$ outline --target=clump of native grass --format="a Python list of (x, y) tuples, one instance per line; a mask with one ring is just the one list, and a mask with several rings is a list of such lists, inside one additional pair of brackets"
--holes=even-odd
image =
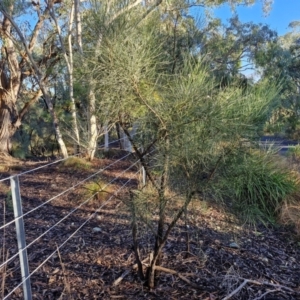
[(71, 168), (79, 171), (80, 170), (81, 170), (85, 171), (90, 169), (91, 167), (91, 163), (82, 158), (76, 157), (69, 157), (69, 158), (65, 160), (62, 162), (62, 166), (67, 168)]
[(289, 170), (283, 158), (270, 152), (255, 150), (250, 150), (242, 156), (236, 157), (230, 161), (227, 171), (228, 176), (223, 183), (223, 187), (228, 191), (227, 195), (229, 202), (233, 209), (243, 221), (249, 224), (266, 224), (276, 222), (279, 213), (278, 208), (282, 206), (285, 201), (298, 190), (298, 180), (294, 173)]
[(89, 206), (98, 205), (104, 202), (110, 198), (113, 194), (116, 189), (115, 185), (109, 184), (103, 180), (98, 178), (92, 181), (90, 181), (84, 184), (81, 190), (80, 195), (82, 199), (91, 199), (88, 203)]
[(2, 165), (0, 165), (0, 172), (5, 172), (9, 170), (10, 169), (6, 166)]

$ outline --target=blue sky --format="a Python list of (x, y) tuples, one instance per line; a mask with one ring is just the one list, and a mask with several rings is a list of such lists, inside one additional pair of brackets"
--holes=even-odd
[[(280, 36), (291, 30), (288, 26), (290, 22), (300, 20), (300, 0), (274, 0), (273, 4), (272, 9), (267, 17), (265, 17), (262, 8), (262, 2), (258, 0), (255, 5), (248, 7), (238, 7), (237, 10), (239, 17), (242, 22), (246, 22), (261, 23), (270, 25), (271, 29), (276, 30)], [(227, 4), (215, 10), (215, 16), (225, 21), (232, 16), (232, 12)]]

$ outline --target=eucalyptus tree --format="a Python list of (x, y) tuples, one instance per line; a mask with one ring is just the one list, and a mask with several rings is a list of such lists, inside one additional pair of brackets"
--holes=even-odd
[(299, 113), (300, 103), (300, 41), (299, 22), (294, 21), (290, 26), (292, 31), (284, 35), (277, 38), (276, 40), (267, 42), (264, 48), (259, 49), (254, 57), (255, 63), (258, 67), (260, 71), (260, 77), (272, 80), (276, 78), (280, 78), (282, 85), (282, 91), (280, 95), (281, 101), (280, 107), (274, 112), (272, 117), (269, 122), (268, 129), (275, 133), (283, 130), (292, 137), (299, 138), (299, 121), (300, 117)]
[(251, 22), (247, 23), (241, 23), (237, 16), (235, 16), (228, 21), (228, 24), (222, 24), (220, 19), (216, 19), (212, 18), (204, 29), (201, 42), (199, 44), (201, 54), (206, 56), (210, 61), (210, 68), (220, 80), (221, 84), (225, 84), (234, 78), (238, 77), (242, 80), (244, 76), (242, 74), (249, 70), (253, 72), (257, 69), (255, 64), (257, 54), (265, 49), (267, 44), (273, 43), (277, 41), (277, 33), (269, 28), (267, 25), (259, 24), (255, 24)]
[[(64, 157), (68, 156), (67, 150), (63, 139), (59, 125), (59, 120), (53, 106), (49, 84), (52, 75), (50, 71), (59, 60), (59, 51), (48, 20), (49, 16), (49, 11), (52, 6), (56, 5), (56, 1), (24, 3), (23, 1), (11, 1), (7, 0), (0, 3), (1, 32), (1, 76), (0, 105), (0, 152), (10, 152), (11, 142), (11, 138), (17, 129), (21, 124), (23, 115), (27, 113), (31, 105), (42, 95), (47, 105), (48, 110), (51, 115), (55, 133), (62, 153)], [(26, 16), (30, 16), (30, 22), (26, 20)], [(22, 107), (22, 100), (26, 100)]]

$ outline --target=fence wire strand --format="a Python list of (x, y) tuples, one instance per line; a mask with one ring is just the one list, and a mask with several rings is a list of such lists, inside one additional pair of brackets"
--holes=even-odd
[[(69, 188), (60, 193), (46, 201), (31, 210), (9, 222), (1, 226), (0, 225), (0, 230), (10, 225), (16, 221), (17, 220), (24, 217), (25, 216), (40, 208), (59, 197), (63, 195), (67, 192), (73, 189), (90, 179), (109, 168), (110, 167), (120, 161), (121, 161), (129, 156), (131, 153), (126, 154), (126, 155), (107, 166), (103, 169), (101, 169), (88, 177)], [(20, 175), (15, 175), (18, 176)]]
[[(16, 286), (12, 291), (3, 298), (3, 300), (6, 300), (10, 296), (28, 279), (42, 267), (55, 253), (59, 250), (73, 237), (74, 237), (77, 232), (88, 222), (110, 201), (117, 195), (119, 191), (123, 189), (132, 179), (133, 178), (130, 178), (107, 200), (92, 214), (89, 217), (83, 224), (78, 227), (76, 231), (72, 234), (53, 252), (33, 271), (32, 271), (30, 275), (23, 279), (23, 281)], [(137, 173), (141, 171), (139, 170), (138, 170), (134, 175), (139, 174)]]
[(118, 179), (119, 178), (127, 171), (129, 170), (139, 162), (139, 160), (137, 161), (129, 167), (123, 171), (116, 177), (103, 187), (101, 189), (75, 208), (71, 211), (65, 216), (38, 237), (30, 243), (24, 248), (22, 249), (0, 265), (0, 269), (11, 261), (18, 256), (20, 251), (24, 251), (27, 249), (42, 237), (45, 235), (67, 218), (77, 210), (89, 201), (97, 194), (102, 191), (108, 186)]
[[(69, 156), (67, 158), (63, 158), (55, 161), (38, 167), (33, 169), (28, 170), (18, 174), (17, 175), (20, 176), (30, 173), (31, 173), (40, 169), (53, 165), (66, 160), (70, 158), (75, 157), (81, 154), (83, 154), (86, 152), (80, 152), (80, 153)], [(127, 136), (125, 136), (121, 138), (110, 142), (107, 144), (109, 145), (127, 138)], [(8, 177), (1, 179), (0, 178), (0, 182), (7, 180), (14, 176), (8, 176), (10, 177)], [(103, 144), (99, 146), (98, 149), (106, 146)], [(134, 133), (132, 137), (136, 135), (138, 133)]]
[[(89, 216), (87, 220), (84, 222), (51, 254), (30, 274), (25, 278), (11, 291), (2, 299), (7, 299), (11, 295), (28, 279), (42, 267), (50, 258), (72, 238), (73, 238), (80, 229), (90, 220), (110, 201), (132, 180), (132, 177), (137, 175), (140, 171), (140, 169), (133, 175), (131, 175), (129, 179), (112, 195), (93, 213)], [(98, 191), (75, 208), (70, 211), (69, 213), (48, 229), (33, 241), (10, 258), (6, 261), (0, 265), (0, 269), (14, 259), (21, 253), (38, 241), (42, 237), (48, 233), (65, 220), (76, 211), (91, 200), (96, 194), (104, 190), (108, 186), (121, 177), (121, 175), (135, 166), (141, 160), (137, 160), (136, 162), (132, 164)], [(109, 168), (118, 162), (120, 162), (131, 154), (131, 151), (128, 154), (110, 164), (104, 168), (98, 171), (77, 183), (71, 187), (67, 189), (31, 210), (9, 222), (0, 227), (0, 230), (10, 225), (16, 221), (16, 220), (20, 219), (38, 209), (62, 195), (71, 190)], [(14, 176), (18, 176), (23, 175), (64, 160), (66, 160), (65, 159), (54, 162), (13, 176), (0, 180), (0, 182), (13, 178)], [(125, 137), (117, 140), (110, 142), (113, 143), (125, 138)], [(148, 155), (154, 151), (153, 149), (152, 151), (146, 155)]]

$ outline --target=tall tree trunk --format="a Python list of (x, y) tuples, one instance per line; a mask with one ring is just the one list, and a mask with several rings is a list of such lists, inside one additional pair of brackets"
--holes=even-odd
[[(20, 124), (16, 107), (16, 103), (21, 83), (21, 72), (17, 57), (15, 46), (11, 37), (11, 32), (12, 28), (10, 20), (5, 15), (2, 24), (0, 24), (1, 30), (1, 38), (2, 40), (0, 62), (0, 152), (10, 153), (11, 147), (11, 138)], [(13, 11), (13, 5), (9, 5), (8, 9), (9, 14)]]
[(68, 74), (69, 95), (71, 103), (72, 127), (75, 138), (76, 143), (74, 146), (74, 150), (75, 154), (79, 153), (80, 139), (78, 127), (76, 108), (74, 96), (74, 84), (73, 71), (74, 67), (73, 60), (72, 34), (72, 28), (74, 17), (74, 5), (72, 4), (69, 17), (68, 26), (68, 53), (64, 44), (64, 40), (62, 35), (61, 28), (55, 14), (53, 7), (49, 10), (51, 16), (54, 21), (58, 34), (63, 55), (67, 66)]
[(0, 99), (0, 152), (5, 153), (9, 153), (11, 149), (11, 138), (13, 134), (12, 125), (12, 119), (11, 110), (9, 107), (9, 105), (5, 99)]
[(74, 95), (74, 79), (73, 72), (74, 68), (73, 55), (72, 34), (72, 28), (74, 17), (74, 5), (72, 5), (70, 16), (69, 24), (68, 37), (69, 60), (69, 62), (67, 61), (68, 57), (67, 53), (65, 51), (65, 58), (67, 62), (68, 69), (69, 75), (69, 94), (71, 102), (71, 108), (72, 122), (76, 143), (76, 145), (74, 145), (74, 151), (77, 155), (80, 151), (80, 138), (77, 119), (77, 114)]
[(62, 136), (59, 125), (59, 120), (55, 111), (52, 104), (51, 100), (48, 95), (46, 97), (44, 93), (49, 110), (50, 114), (51, 115), (55, 133), (56, 134), (56, 138), (63, 156), (65, 158), (69, 157), (68, 156), (68, 152)]
[(91, 84), (88, 97), (88, 121), (89, 127), (88, 125), (89, 131), (88, 152), (88, 156), (89, 160), (93, 160), (94, 158), (97, 147), (98, 134), (97, 125), (96, 114), (95, 116), (96, 108), (96, 100), (94, 92), (94, 86)]
[[(93, 161), (97, 147), (98, 133), (97, 127), (96, 108), (96, 99), (94, 91), (93, 78), (89, 78), (88, 81), (89, 86), (88, 101), (87, 115), (88, 123), (88, 159)], [(83, 55), (82, 36), (81, 16), (80, 9), (80, 0), (74, 0), (75, 14), (76, 36), (76, 40), (79, 50), (80, 54)], [(100, 36), (98, 43), (101, 43), (102, 38)]]
[(83, 50), (82, 43), (82, 29), (81, 22), (80, 5), (80, 0), (74, 0), (75, 11), (75, 15), (76, 33), (76, 41), (80, 52), (82, 55)]

